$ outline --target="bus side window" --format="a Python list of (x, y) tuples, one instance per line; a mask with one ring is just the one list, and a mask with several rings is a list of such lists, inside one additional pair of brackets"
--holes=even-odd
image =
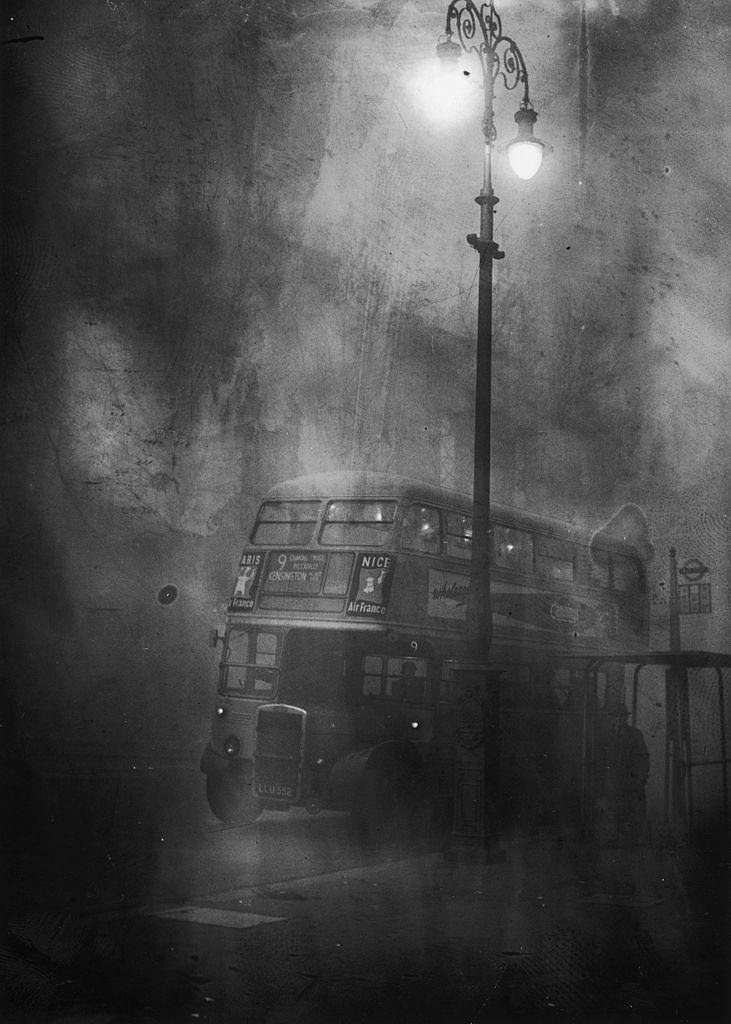
[(563, 710), (571, 708), (574, 704), (574, 699), (573, 688), (576, 683), (574, 676), (568, 669), (563, 668), (559, 668), (552, 671), (549, 678), (549, 682), (551, 706), (557, 710)]
[(416, 703), (423, 703), (425, 698), (426, 670), (427, 664), (425, 660), (417, 659), (388, 658), (386, 694), (396, 700), (401, 700)]
[(556, 580), (574, 580), (574, 546), (569, 542), (554, 538), (536, 535), (536, 555), (535, 562), (537, 572)]
[(450, 557), (464, 559), (470, 559), (472, 542), (472, 518), (460, 513), (446, 512), (446, 554)]
[(456, 698), (457, 677), (456, 673), (459, 663), (455, 661), (448, 661), (446, 660), (442, 662), (441, 677), (439, 683), (439, 702), (453, 703)]
[(382, 692), (383, 664), (383, 658), (376, 656), (365, 656), (363, 664), (363, 677), (362, 692), (364, 696), (381, 696)]
[(440, 540), (440, 517), (439, 510), (430, 506), (411, 505), (406, 508), (403, 516), (401, 528), (401, 544), (405, 549), (430, 554), (439, 554), (441, 545)]
[(521, 573), (533, 573), (533, 535), (523, 530), (496, 525), (493, 532), (494, 538), (494, 555), (496, 565), (504, 568), (508, 568)]

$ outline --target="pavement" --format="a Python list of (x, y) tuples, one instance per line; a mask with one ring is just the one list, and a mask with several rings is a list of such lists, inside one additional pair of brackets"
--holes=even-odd
[(215, 1024), (480, 1024), (503, 1021), (726, 1021), (731, 1003), (726, 977), (729, 946), (725, 847), (710, 842), (694, 846), (666, 838), (634, 848), (587, 846), (571, 836), (505, 837), (503, 861), (488, 864), (479, 851), (425, 849), (404, 843), (381, 849), (361, 864), (257, 884), (216, 886), (216, 864), (199, 864), (200, 873), (211, 872), (205, 896), (141, 900), (154, 859), (142, 833), (128, 839), (124, 878), (140, 878), (138, 892), (118, 892), (119, 864), (106, 877), (102, 845), (88, 832), (69, 843), (38, 833), (13, 849), (4, 874), (12, 883), (5, 893), (4, 936), (0, 945), (4, 1018), (11, 1024), (175, 1024), (190, 1020)]

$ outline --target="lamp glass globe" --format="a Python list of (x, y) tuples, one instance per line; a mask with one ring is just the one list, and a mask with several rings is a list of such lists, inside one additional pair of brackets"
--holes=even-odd
[(517, 139), (508, 146), (508, 156), (511, 167), (517, 176), (525, 181), (532, 178), (540, 168), (543, 156), (543, 147), (539, 141), (532, 139)]

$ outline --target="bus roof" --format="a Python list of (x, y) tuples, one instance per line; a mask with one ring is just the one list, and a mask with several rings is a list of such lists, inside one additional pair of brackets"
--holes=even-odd
[[(266, 501), (309, 499), (355, 499), (365, 497), (387, 499), (404, 499), (422, 502), (471, 514), (472, 510), (472, 497), (466, 494), (406, 477), (371, 471), (341, 471), (303, 475), (283, 481), (273, 487), (265, 496)], [(492, 518), (512, 525), (574, 540), (581, 539), (587, 544), (594, 531), (507, 506), (492, 504)], [(632, 543), (603, 537), (596, 545), (601, 549), (627, 552), (630, 548), (639, 553)]]
[(368, 471), (344, 471), (340, 472), (326, 472), (300, 476), (280, 483), (269, 491), (265, 500), (277, 500), (301, 498), (329, 498), (336, 499), (359, 498), (365, 495), (376, 498), (412, 498), (435, 504), (470, 511), (472, 504), (471, 497), (451, 490), (411, 479), (383, 473)]

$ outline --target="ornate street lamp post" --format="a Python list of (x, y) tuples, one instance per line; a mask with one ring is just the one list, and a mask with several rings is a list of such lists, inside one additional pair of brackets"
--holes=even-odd
[(480, 256), (479, 275), (475, 409), (474, 498), (471, 585), (467, 613), (468, 634), (473, 654), (480, 662), (487, 659), (491, 641), (490, 560), (489, 548), (491, 433), (492, 320), (492, 262), (505, 257), (493, 237), (494, 209), (498, 202), (492, 183), (492, 155), (497, 137), (493, 108), (495, 84), (500, 77), (508, 91), (522, 85), (523, 96), (515, 118), (519, 133), (507, 146), (511, 165), (520, 177), (527, 179), (538, 171), (546, 145), (532, 135), (537, 115), (529, 99), (528, 75), (523, 57), (515, 42), (503, 34), (501, 20), (492, 2), (478, 6), (470, 0), (453, 0), (447, 11), (445, 35), (436, 48), (442, 64), (456, 65), (463, 51), (477, 55), (482, 68), (484, 95), (483, 133), (485, 141), (482, 190), (476, 200), (480, 207), (480, 235), (470, 234), (466, 239)]
[[(497, 137), (493, 108), (495, 85), (500, 78), (508, 91), (521, 86), (524, 93), (515, 117), (519, 133), (507, 146), (510, 162), (518, 176), (527, 180), (538, 171), (546, 145), (532, 135), (537, 115), (529, 99), (528, 77), (524, 59), (515, 42), (503, 34), (501, 20), (492, 3), (475, 4), (472, 0), (453, 0), (447, 9), (445, 34), (438, 43), (437, 53), (446, 71), (451, 66), (455, 73), (463, 51), (478, 57), (483, 73), (484, 105), (483, 127), (484, 141), (483, 186), (476, 200), (480, 207), (480, 235), (470, 234), (466, 240), (480, 254), (475, 396), (473, 523), (470, 589), (467, 605), (467, 634), (473, 666), (473, 690), (482, 690), (484, 760), (477, 784), (469, 784), (473, 802), (479, 804), (473, 815), (475, 833), (488, 849), (496, 845), (498, 809), (494, 798), (499, 788), (498, 712), (499, 708), (497, 684), (486, 668), (492, 637), (492, 617), (490, 575), (490, 511), (493, 261), (505, 258), (493, 237), (494, 210), (498, 200), (492, 186), (492, 156)], [(460, 809), (468, 805), (465, 786), (457, 777), (455, 833), (469, 836), (470, 826), (459, 822)]]

